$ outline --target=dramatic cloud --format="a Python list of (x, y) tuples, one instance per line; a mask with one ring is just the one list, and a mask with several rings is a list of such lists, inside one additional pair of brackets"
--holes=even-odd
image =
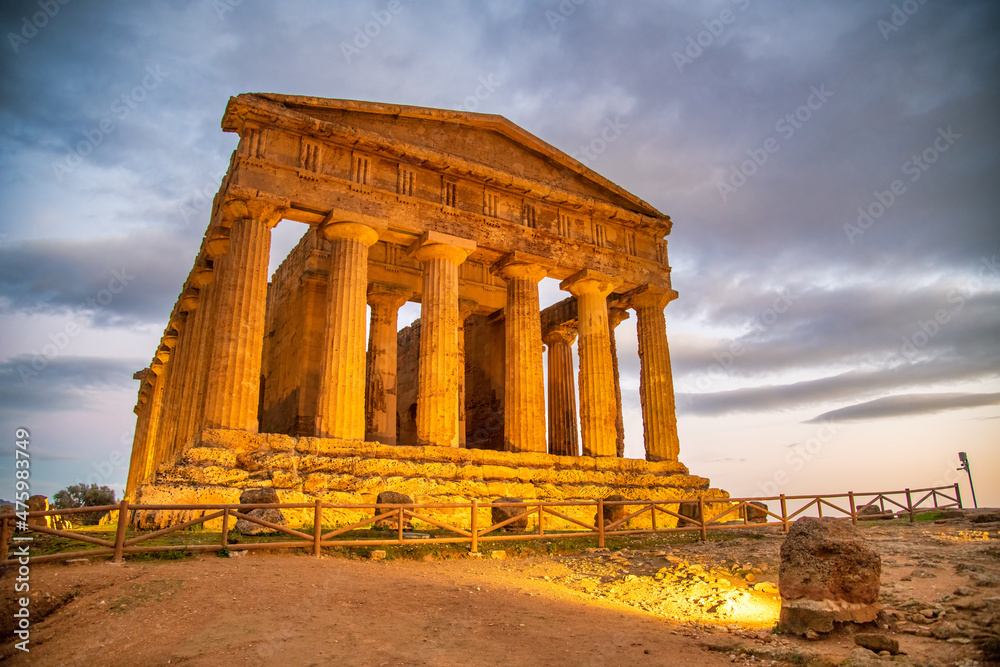
[(916, 394), (887, 397), (827, 412), (809, 420), (809, 423), (821, 423), (825, 421), (853, 421), (922, 414), (929, 414), (946, 411), (1000, 404), (1000, 393), (977, 394), (949, 393), (947, 394)]

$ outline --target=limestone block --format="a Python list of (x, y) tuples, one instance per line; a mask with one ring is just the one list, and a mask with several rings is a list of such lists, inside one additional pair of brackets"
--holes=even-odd
[(227, 468), (233, 468), (237, 466), (237, 460), (236, 453), (230, 449), (213, 447), (193, 447), (184, 451), (183, 455), (181, 459), (181, 464), (206, 466), (204, 465), (214, 465)]
[(283, 489), (295, 489), (301, 487), (304, 481), (295, 471), (283, 470), (278, 469), (271, 472), (271, 478), (273, 487)]

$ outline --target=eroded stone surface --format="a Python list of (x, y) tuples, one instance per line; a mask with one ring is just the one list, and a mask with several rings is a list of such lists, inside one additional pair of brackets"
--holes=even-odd
[(874, 621), (880, 608), (877, 603), (880, 583), (881, 558), (867, 543), (859, 530), (848, 522), (831, 518), (819, 519), (806, 517), (794, 522), (781, 548), (781, 561), (779, 580), (782, 604), (779, 624), (783, 631), (800, 634), (832, 631), (835, 623), (849, 622), (862, 623)]

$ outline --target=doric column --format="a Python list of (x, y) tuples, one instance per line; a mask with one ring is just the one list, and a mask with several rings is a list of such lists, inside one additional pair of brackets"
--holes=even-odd
[(317, 408), (316, 427), (318, 436), (363, 441), (366, 432), (365, 407), (366, 362), (365, 333), (368, 258), (369, 249), (378, 239), (378, 233), (370, 227), (356, 223), (342, 222), (324, 225), (321, 231), (331, 242), (329, 280), (327, 291), (327, 307), (324, 343), (324, 355)]
[(458, 447), (458, 336), (458, 267), (475, 249), (475, 242), (434, 232), (425, 232), (409, 251), (420, 261), (422, 269), (421, 322), (419, 350), (418, 390), (416, 424), (418, 444)]
[(571, 346), (577, 335), (576, 326), (564, 325), (552, 329), (544, 336), (543, 341), (548, 348), (548, 411), (549, 453), (554, 455), (571, 456), (579, 456), (579, 446), (576, 401), (575, 384), (573, 374), (572, 351)]
[(619, 367), (615, 330), (620, 323), (631, 316), (625, 308), (615, 307), (609, 307), (608, 311), (609, 323), (609, 338), (612, 361), (616, 404), (616, 453), (618, 457), (624, 457), (624, 427)]
[(457, 356), (458, 362), (457, 373), (459, 386), (458, 397), (459, 441), (459, 447), (463, 448), (467, 447), (466, 418), (465, 346), (465, 321), (474, 311), (479, 304), (472, 300), (459, 298), (459, 317), (457, 347)]
[(190, 333), (187, 313), (178, 313), (174, 312), (157, 352), (157, 357), (163, 361), (165, 371), (164, 378), (164, 393), (162, 418), (159, 422), (156, 440), (158, 450), (169, 456), (174, 453), (178, 418), (181, 404), (184, 400), (183, 385), (186, 357), (182, 352), (187, 349), (187, 343)]
[(192, 286), (199, 290), (192, 342), (192, 358), (185, 382), (184, 393), (185, 399), (180, 418), (179, 431), (185, 441), (195, 434), (202, 424), (205, 399), (205, 389), (211, 361), (211, 346), (214, 323), (212, 319), (212, 288), (210, 284), (214, 275), (213, 271), (202, 265), (194, 270), (189, 279)]
[(504, 429), (505, 450), (516, 452), (545, 452), (545, 399), (538, 283), (546, 274), (546, 267), (516, 252), (503, 256), (492, 269), (506, 281), (507, 293), (505, 312), (505, 381)]
[(163, 400), (165, 380), (163, 365), (154, 362), (150, 367), (150, 381), (152, 385), (148, 401), (148, 421), (146, 425), (146, 438), (141, 448), (142, 457), (137, 468), (138, 485), (150, 479), (159, 463), (164, 459), (156, 438), (163, 411)]
[(365, 394), (365, 440), (395, 445), (397, 441), (396, 425), (397, 407), (397, 345), (398, 309), (411, 295), (410, 291), (402, 287), (374, 282), (368, 289), (367, 298), (371, 309), (367, 366), (367, 382)]
[(666, 335), (664, 309), (669, 302), (677, 296), (675, 291), (643, 286), (632, 292), (630, 301), (637, 314), (638, 351), (640, 360), (640, 393), (643, 418), (646, 459), (650, 461), (678, 461), (679, 445), (676, 422), (674, 394), (668, 344)]
[(588, 269), (584, 269), (563, 280), (559, 287), (577, 296), (578, 304), (580, 415), (583, 452), (584, 456), (616, 456), (616, 438), (615, 419), (616, 413), (613, 372), (611, 357), (606, 297), (621, 282), (613, 277)]
[(222, 225), (230, 228), (228, 248), (216, 266), (216, 296), (212, 314), (213, 330), (212, 357), (206, 388), (205, 425), (211, 428), (237, 429), (256, 432), (258, 428), (257, 412), (259, 403), (261, 358), (265, 323), (265, 311), (271, 230), (280, 220), (288, 205), (287, 200), (258, 195), (254, 192), (231, 192), (221, 211)]

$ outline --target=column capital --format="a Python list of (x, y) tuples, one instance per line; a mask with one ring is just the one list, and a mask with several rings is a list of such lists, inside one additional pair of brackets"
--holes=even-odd
[(543, 335), (543, 342), (547, 345), (551, 346), (556, 344), (563, 343), (571, 346), (576, 339), (578, 334), (576, 325), (572, 324), (564, 324), (552, 328)]
[(664, 309), (669, 302), (677, 298), (678, 294), (675, 290), (656, 287), (648, 284), (637, 287), (625, 294), (627, 301), (633, 309), (646, 308), (656, 308), (660, 310)]
[(622, 282), (620, 278), (601, 273), (590, 269), (583, 269), (563, 280), (560, 284), (560, 289), (567, 291), (578, 297), (584, 294), (596, 294), (602, 297), (606, 297)]
[(189, 277), (189, 281), (191, 285), (200, 290), (210, 284), (214, 276), (213, 270), (205, 266), (196, 266), (192, 271)]
[(479, 307), (479, 303), (474, 300), (461, 297), (458, 299), (459, 313), (459, 321), (461, 326), (465, 319), (471, 315)]
[(400, 306), (411, 298), (413, 294), (412, 290), (404, 286), (380, 282), (373, 282), (368, 285), (367, 294), (367, 301), (369, 305), (384, 304), (398, 309)]
[(514, 251), (504, 255), (491, 266), (491, 271), (505, 280), (513, 278), (526, 279), (536, 283), (546, 276), (549, 270), (555, 267), (555, 263), (548, 258), (519, 251)]
[(619, 306), (609, 306), (608, 311), (609, 325), (612, 330), (616, 328), (622, 322), (630, 318), (630, 314), (627, 309)]
[(320, 231), (325, 238), (331, 241), (342, 239), (353, 240), (361, 243), (368, 247), (374, 245), (378, 240), (378, 232), (374, 229), (364, 224), (352, 222), (326, 222), (320, 227)]
[(219, 219), (219, 224), (224, 227), (230, 227), (233, 221), (244, 219), (250, 219), (264, 222), (270, 227), (276, 226), (290, 206), (289, 198), (275, 196), (255, 189), (242, 186), (231, 186), (226, 190), (224, 202), (221, 207)]
[(406, 250), (408, 254), (415, 256), (418, 260), (423, 261), (438, 258), (448, 259), (456, 264), (460, 264), (475, 251), (477, 245), (474, 241), (433, 231), (426, 231)]

